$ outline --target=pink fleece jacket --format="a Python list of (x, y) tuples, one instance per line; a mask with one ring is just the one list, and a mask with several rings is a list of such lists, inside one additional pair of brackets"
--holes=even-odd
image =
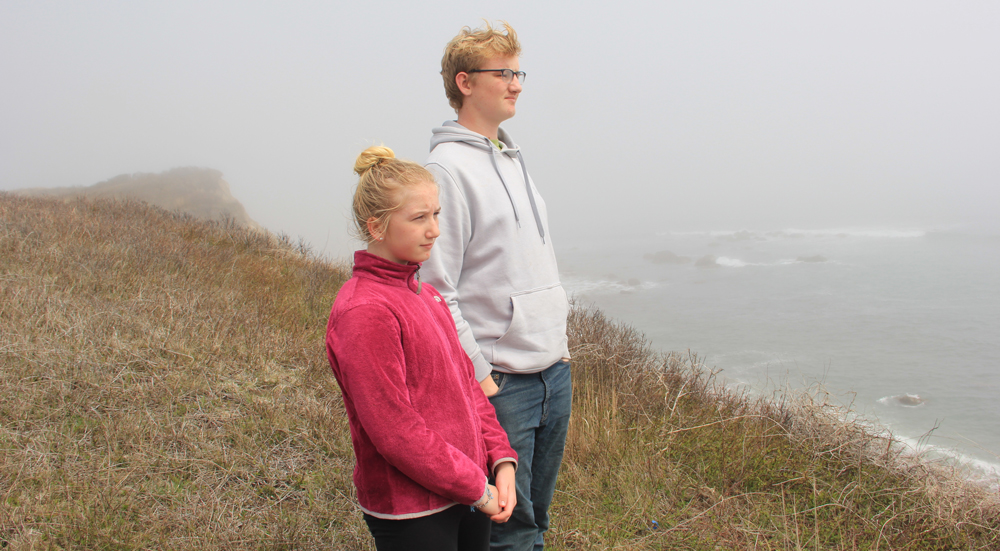
[(413, 518), (433, 514), (457, 503), (472, 504), (483, 496), (488, 473), (506, 460), (516, 463), (517, 457), (495, 415), (495, 411), (475, 379), (473, 365), (461, 346), (449, 307), (432, 285), (420, 284), (415, 275), (420, 265), (400, 265), (363, 251), (356, 251), (353, 276), (340, 290), (332, 308), (326, 335), (327, 356), (343, 394), (356, 460), (354, 479), (361, 508), (370, 515), (391, 519)]

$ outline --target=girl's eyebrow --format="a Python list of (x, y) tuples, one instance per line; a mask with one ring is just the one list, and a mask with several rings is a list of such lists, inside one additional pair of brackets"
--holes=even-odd
[(412, 217), (413, 217), (428, 213), (439, 212), (441, 208), (435, 209), (427, 209), (421, 208), (410, 212)]

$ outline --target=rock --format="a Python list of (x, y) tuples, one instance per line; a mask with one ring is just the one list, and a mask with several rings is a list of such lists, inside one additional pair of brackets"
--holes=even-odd
[(664, 250), (653, 253), (647, 253), (643, 255), (643, 258), (655, 264), (683, 264), (691, 262), (691, 258), (687, 257), (679, 256), (670, 251)]
[(905, 406), (914, 407), (921, 405), (927, 401), (918, 395), (914, 394), (902, 394), (894, 397), (895, 401), (901, 405)]
[(712, 255), (705, 255), (695, 261), (694, 266), (702, 268), (715, 268), (719, 267), (716, 257)]

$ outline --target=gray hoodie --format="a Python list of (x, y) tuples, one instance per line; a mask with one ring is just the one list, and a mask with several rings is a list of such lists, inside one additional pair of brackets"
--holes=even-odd
[(431, 283), (448, 302), (455, 320), (461, 343), (475, 365), (477, 379), (483, 381), (493, 369), (509, 373), (532, 373), (542, 371), (568, 354), (566, 327), (569, 301), (559, 279), (557, 264), (548, 229), (545, 204), (528, 176), (518, 147), (502, 128), (497, 135), (505, 149), (498, 151), (486, 137), (465, 128), (452, 120), (433, 130), (430, 155), (426, 166), (438, 183), (441, 208), (440, 234), (429, 258), (420, 270), (423, 279)]

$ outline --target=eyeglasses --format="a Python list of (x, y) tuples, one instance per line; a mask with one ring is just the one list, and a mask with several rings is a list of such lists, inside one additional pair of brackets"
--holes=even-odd
[(520, 83), (523, 84), (527, 74), (523, 71), (515, 71), (508, 68), (503, 69), (476, 69), (465, 71), (467, 73), (497, 72), (499, 72), (501, 78), (505, 83), (509, 83), (513, 80), (514, 76), (518, 77)]

